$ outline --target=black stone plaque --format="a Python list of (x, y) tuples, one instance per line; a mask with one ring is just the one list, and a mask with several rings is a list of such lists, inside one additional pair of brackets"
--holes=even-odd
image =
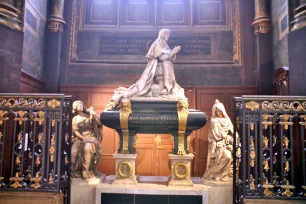
[[(146, 37), (100, 37), (99, 54), (102, 55), (145, 55), (153, 42), (154, 42), (154, 38)], [(211, 55), (211, 44), (210, 37), (204, 36), (198, 37), (172, 37), (168, 42), (170, 49), (178, 45), (182, 46), (179, 55)]]

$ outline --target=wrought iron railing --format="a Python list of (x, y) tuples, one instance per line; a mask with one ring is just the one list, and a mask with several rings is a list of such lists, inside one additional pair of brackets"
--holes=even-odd
[(306, 97), (283, 97), (261, 96), (243, 96), (234, 98), (234, 131), (236, 132), (234, 140), (234, 175), (234, 203), (241, 203), (244, 199), (259, 198), (306, 200), (306, 139), (305, 135), (306, 127)]
[(70, 168), (70, 164), (71, 109), (71, 97), (60, 94), (29, 94), (25, 95), (19, 94), (0, 94), (0, 190), (13, 191), (33, 191), (58, 192), (63, 192), (65, 203), (69, 203), (69, 196), (70, 186), (69, 182)]

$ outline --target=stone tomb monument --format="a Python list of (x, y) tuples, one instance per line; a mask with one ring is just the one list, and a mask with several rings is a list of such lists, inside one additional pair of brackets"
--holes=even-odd
[(180, 51), (181, 47), (177, 46), (172, 49), (170, 49), (167, 43), (171, 32), (167, 29), (162, 29), (159, 33), (158, 37), (151, 46), (146, 56), (148, 63), (139, 80), (128, 88), (119, 87), (115, 92), (110, 102), (100, 117), (101, 122), (106, 126), (116, 130), (120, 138), (120, 146), (117, 153), (113, 154), (116, 161), (116, 178), (112, 184), (137, 184), (135, 173), (136, 166), (135, 161), (137, 156), (135, 146), (137, 139), (137, 133), (158, 134), (172, 134), (173, 149), (169, 157), (171, 161), (171, 173), (168, 185), (183, 186), (193, 186), (193, 183), (190, 179), (190, 164), (194, 156), (188, 151), (187, 144), (188, 138), (192, 131), (200, 128), (204, 126), (206, 122), (206, 117), (205, 113), (192, 109), (188, 109), (188, 101), (184, 94), (184, 90), (176, 83), (173, 65), (177, 53)]

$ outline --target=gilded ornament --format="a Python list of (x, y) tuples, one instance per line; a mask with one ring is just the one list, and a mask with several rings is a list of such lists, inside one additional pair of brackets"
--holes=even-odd
[(285, 169), (286, 173), (288, 173), (290, 169), (290, 166), (289, 161), (286, 161), (285, 164)]
[(250, 122), (249, 125), (251, 131), (254, 131), (254, 126), (255, 124)]
[(270, 189), (274, 188), (274, 185), (269, 184), (268, 179), (265, 179), (265, 184), (263, 184), (263, 188), (265, 189), (263, 193), (264, 193), (265, 196), (272, 196), (273, 194), (272, 190)]
[(15, 177), (11, 177), (9, 180), (13, 182), (15, 182), (9, 186), (11, 187), (16, 188), (21, 188), (22, 186), (20, 182), (24, 179), (20, 177), (19, 176), (19, 172), (16, 172)]
[(123, 138), (123, 146), (121, 152), (123, 154), (127, 154), (129, 153), (128, 146), (128, 138), (129, 136), (128, 123), (129, 116), (132, 112), (131, 105), (131, 103), (129, 99), (124, 98), (124, 99), (121, 100), (120, 105), (120, 126), (122, 130)]
[(185, 155), (186, 153), (184, 148), (185, 146), (185, 142), (184, 138), (186, 130), (187, 121), (189, 112), (188, 108), (189, 106), (188, 100), (186, 99), (179, 99), (177, 103), (177, 110), (179, 126), (178, 129), (178, 150), (177, 154), (180, 155)]
[(296, 188), (294, 187), (296, 186), (293, 186), (289, 184), (289, 180), (286, 180), (286, 185), (281, 185), (281, 188), (286, 190), (281, 194), (284, 196), (291, 197), (293, 194), (294, 193), (290, 191)]
[(250, 142), (250, 166), (253, 167), (255, 166), (255, 161), (256, 155), (255, 148), (254, 139), (251, 135)]
[(269, 144), (269, 139), (265, 136), (263, 136), (263, 143), (265, 148), (268, 148)]
[(275, 146), (277, 142), (277, 139), (275, 135), (273, 135), (273, 146)]
[(42, 132), (38, 134), (37, 141), (38, 139), (37, 143), (40, 144), (42, 143), (43, 137), (43, 133)]
[(279, 175), (278, 177), (275, 171), (273, 174), (273, 182), (272, 182), (274, 186), (278, 186), (279, 182), (278, 183)]
[(256, 180), (252, 177), (254, 176), (251, 174), (249, 179), (250, 181), (249, 180), (250, 184), (250, 190), (255, 190), (256, 187), (254, 181)]
[(288, 148), (289, 146), (289, 141), (288, 137), (284, 136), (283, 137), (283, 141), (285, 148)]
[(183, 162), (178, 162), (174, 165), (173, 169), (174, 169), (173, 173), (174, 173), (176, 179), (185, 179), (189, 174), (189, 169), (187, 164)]
[(51, 120), (51, 126), (54, 127), (56, 122), (56, 120)]
[(262, 117), (262, 123), (265, 130), (266, 128), (267, 130), (268, 126), (273, 124), (272, 121), (267, 121), (272, 117), (274, 116), (272, 116), (267, 114), (263, 114)]
[[(301, 126), (304, 126), (305, 129), (306, 130), (306, 115), (301, 115), (300, 118), (303, 118), (304, 121), (303, 122), (299, 122), (299, 123)], [(0, 114), (1, 115), (1, 114)], [(0, 118), (1, 118), (1, 117)], [(0, 119), (1, 120), (1, 119)], [(1, 121), (0, 122), (1, 122)]]
[(241, 123), (241, 119), (238, 115), (236, 118), (236, 124), (238, 131), (240, 128), (240, 126), (242, 122)]
[(22, 125), (23, 123), (24, 122), (28, 120), (28, 118), (25, 118), (25, 116), (27, 113), (27, 111), (25, 111), (19, 110), (21, 111), (17, 111), (17, 113), (19, 116), (19, 118), (14, 118), (15, 121), (19, 121), (19, 124)]
[(0, 141), (2, 141), (3, 135), (2, 131), (1, 133), (0, 131)]
[(131, 163), (126, 161), (122, 161), (124, 162), (120, 162), (118, 165), (117, 170), (118, 175), (122, 178), (127, 178), (131, 176), (132, 174), (133, 168)]
[(50, 108), (54, 108), (52, 109), (56, 108), (59, 108), (61, 104), (61, 102), (59, 100), (53, 99), (49, 101), (48, 102), (48, 107)]
[(21, 162), (20, 155), (17, 155), (15, 161), (16, 166), (18, 167)]
[(278, 123), (282, 125), (283, 125), (286, 131), (287, 129), (288, 131), (288, 126), (291, 125), (293, 125), (293, 122), (287, 122), (292, 116), (293, 115), (284, 114), (286, 115), (282, 115), (279, 117), (283, 120), (282, 121)]
[(268, 160), (265, 160), (264, 163), (264, 168), (266, 172), (268, 172), (270, 168), (269, 169), (269, 164)]
[(255, 111), (259, 110), (259, 103), (258, 103), (254, 101), (250, 101), (250, 102), (245, 103), (245, 106), (247, 110), (251, 111)]
[(52, 162), (53, 164), (54, 160), (55, 146), (55, 133), (53, 133), (51, 137), (51, 146), (49, 150), (50, 154), (50, 162)]
[(37, 114), (39, 117), (34, 119), (34, 121), (38, 121), (38, 124), (41, 126), (43, 124), (44, 120), (45, 112), (41, 111), (38, 111)]
[(0, 110), (0, 127), (3, 123), (3, 121), (10, 119), (8, 117), (4, 117), (4, 115), (8, 113), (7, 111)]
[(41, 179), (40, 175), (39, 177), (39, 172), (37, 172), (35, 176), (35, 177), (30, 179), (31, 182), (35, 182), (32, 184), (31, 183), (31, 188), (37, 189), (41, 187), (40, 183)]
[(37, 168), (40, 164), (41, 164), (40, 157), (41, 156), (36, 156), (35, 164)]
[(0, 177), (0, 189), (2, 186), (2, 182), (4, 178), (5, 177)]
[(66, 166), (69, 162), (68, 159), (68, 155), (65, 155), (65, 159), (64, 160)]
[(23, 140), (22, 136), (22, 132), (21, 130), (17, 136), (17, 143), (21, 144), (22, 142), (22, 138)]

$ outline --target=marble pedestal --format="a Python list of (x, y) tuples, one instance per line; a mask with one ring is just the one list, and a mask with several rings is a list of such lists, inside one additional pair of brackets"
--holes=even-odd
[(192, 159), (193, 161), (194, 155), (190, 153), (189, 154), (183, 155), (169, 154), (169, 158), (171, 161), (171, 174), (169, 179), (168, 186), (187, 186), (192, 187), (193, 185), (193, 183), (190, 178), (190, 166)]
[(74, 204), (84, 204), (82, 203), (91, 204), (95, 204), (96, 192), (96, 188), (98, 184), (102, 183), (105, 179), (105, 175), (103, 175), (99, 178), (90, 178), (89, 180), (85, 180), (80, 178), (71, 178), (71, 203)]
[(135, 171), (136, 167), (135, 162), (137, 155), (138, 154), (122, 154), (114, 153), (113, 156), (116, 162), (116, 177), (112, 184), (136, 184), (138, 183), (136, 179)]

